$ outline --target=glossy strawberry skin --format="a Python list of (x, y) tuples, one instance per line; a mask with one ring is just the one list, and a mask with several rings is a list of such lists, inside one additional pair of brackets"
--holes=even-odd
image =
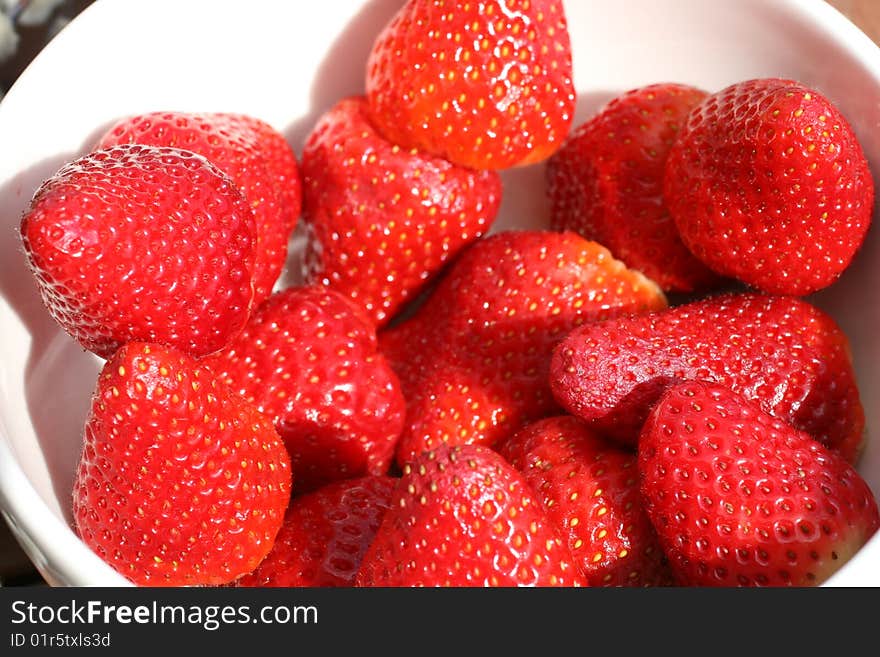
[(640, 490), (636, 456), (595, 433), (576, 417), (562, 415), (540, 420), (526, 426), (499, 444), (496, 450), (515, 468), (522, 473), (550, 519), (566, 540), (579, 571), (593, 586), (670, 586), (674, 581), (653, 527), (643, 507)]
[(270, 422), (250, 404), (212, 377), (210, 372), (180, 351), (150, 343), (132, 342), (119, 349), (105, 364), (99, 376), (85, 428), (85, 436), (73, 492), (73, 516), (78, 533), (90, 548), (133, 583), (149, 586), (214, 585), (227, 583), (254, 569), (272, 547), (290, 497), (291, 475), (289, 456)]
[(539, 162), (550, 156), (562, 144), (571, 124), (575, 102), (570, 41), (563, 3), (558, 0), (483, 0), (467, 3), (438, 0), (408, 0), (378, 37), (367, 62), (366, 91), (375, 125), (388, 140), (405, 148), (418, 148), (466, 167), (478, 169), (500, 169)]
[(396, 479), (385, 476), (368, 476), (360, 478), (334, 482), (291, 500), (285, 519), (271, 551), (255, 570), (236, 581), (237, 587), (352, 587), (363, 556), (373, 539), (389, 506)]
[(478, 172), (414, 150), (406, 150), (384, 139), (368, 122), (366, 102), (362, 97), (350, 97), (339, 102), (318, 121), (303, 150), (302, 165), (305, 192), (304, 219), (307, 229), (304, 278), (307, 283), (322, 283), (351, 297), (379, 325), (385, 324), (409, 300), (415, 297), (432, 277), (465, 246), (489, 231), (501, 201), (501, 182), (497, 172)]
[(424, 454), (405, 467), (392, 496), (391, 505), (362, 561), (356, 580), (357, 586), (415, 586), (477, 587), (518, 586), (578, 586), (586, 584), (574, 568), (570, 554), (543, 512), (521, 475), (491, 449), (477, 445), (445, 446)]
[(405, 416), (405, 404), (398, 379), (378, 349), (375, 330), (364, 315), (341, 294), (319, 286), (286, 288), (273, 294), (255, 312), (243, 331), (227, 348), (203, 360), (206, 366), (273, 420), (291, 455), (297, 492), (311, 490), (333, 480), (387, 472)]
[(634, 445), (650, 407), (670, 384), (684, 380), (701, 380), (722, 384), (759, 403), (764, 410), (810, 434), (854, 463), (862, 448), (865, 419), (851, 360), (848, 338), (831, 317), (808, 302), (797, 298), (749, 293), (727, 293), (635, 318), (620, 318), (574, 329), (556, 348), (551, 369), (551, 386), (555, 397), (566, 410), (627, 444)]
[(736, 278), (767, 293), (805, 295), (831, 285), (850, 263), (862, 243), (871, 221), (874, 199), (874, 184), (864, 153), (850, 125), (833, 103), (815, 90), (790, 80), (772, 78), (743, 81), (709, 96), (692, 111), (668, 157), (664, 191), (666, 202), (687, 247), (717, 273)]
[(253, 214), (241, 192), (225, 174), (201, 156), (176, 149), (127, 145), (90, 153), (67, 164), (40, 185), (23, 217), (20, 228), (26, 258), (50, 315), (85, 348), (106, 359), (127, 342), (137, 340), (165, 343), (197, 356), (219, 350), (246, 324), (252, 305), (256, 238)]
[(707, 94), (696, 87), (672, 83), (660, 83), (634, 89), (617, 97), (575, 129), (558, 152), (549, 159), (547, 169), (547, 189), (551, 207), (550, 226), (557, 230), (570, 230), (606, 246), (614, 256), (656, 282), (665, 292), (701, 292), (718, 285), (721, 279), (691, 254), (682, 241), (663, 201), (664, 171), (669, 150), (688, 114)]
[(486, 237), (465, 250), (412, 318), (380, 333), (380, 346), (398, 374), (407, 403), (406, 424), (397, 449), (397, 462), (402, 465), (422, 452), (444, 444), (477, 443), (491, 445), (526, 423), (559, 411), (547, 383), (552, 349), (570, 330), (584, 322), (665, 307), (667, 301), (655, 284), (636, 272), (629, 271), (603, 247), (571, 233), (547, 231), (507, 231)]
[(283, 268), (287, 254), (287, 245), (290, 234), (289, 220), (284, 214), (280, 188), (270, 171), (267, 159), (249, 120), (245, 117), (219, 113), (152, 112), (119, 119), (99, 140), (97, 148), (109, 148), (120, 144), (135, 143), (189, 150), (205, 157), (228, 175), (242, 191), (254, 213), (257, 240), (254, 279), (254, 304), (258, 304), (269, 295)]
[(258, 117), (239, 113), (214, 113), (228, 125), (234, 127), (236, 131), (247, 139), (263, 159), (269, 179), (274, 182), (279, 200), (282, 215), (289, 234), (295, 227), (299, 219), (302, 207), (302, 184), (300, 168), (295, 153), (283, 134), (270, 124)]
[(639, 466), (646, 507), (673, 566), (684, 584), (702, 586), (818, 586), (841, 567), (880, 527), (877, 505), (869, 486), (847, 462), (805, 434), (763, 412), (758, 406), (721, 386), (690, 381), (668, 390), (650, 413), (639, 442)]

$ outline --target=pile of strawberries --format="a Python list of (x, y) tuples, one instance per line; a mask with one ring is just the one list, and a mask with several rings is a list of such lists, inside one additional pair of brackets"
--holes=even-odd
[[(792, 79), (751, 79), (712, 93), (681, 84), (657, 84), (624, 93), (580, 126), (573, 127), (572, 55), (560, 0), (408, 0), (377, 39), (366, 67), (365, 95), (341, 99), (316, 124), (298, 159), (279, 132), (258, 118), (226, 113), (156, 112), (120, 119), (87, 154), (65, 166), (38, 188), (20, 226), (25, 254), (48, 311), (76, 341), (105, 360), (92, 400), (72, 500), (76, 530), (86, 544), (128, 579), (142, 585), (327, 586), (707, 586), (816, 585), (826, 580), (878, 530), (876, 497), (854, 468), (864, 444), (864, 418), (847, 339), (835, 321), (803, 297), (836, 281), (862, 245), (874, 207), (873, 179), (852, 128), (828, 99)], [(547, 229), (489, 232), (503, 196), (499, 170), (545, 162), (552, 223)], [(303, 286), (280, 284), (295, 226), (306, 234)]]

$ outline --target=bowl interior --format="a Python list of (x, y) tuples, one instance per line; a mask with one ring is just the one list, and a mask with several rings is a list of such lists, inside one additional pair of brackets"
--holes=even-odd
[[(130, 0), (124, 3), (99, 0), (71, 23), (34, 61), (0, 105), (0, 334), (0, 499), (4, 515), (44, 577), (55, 585), (124, 585), (126, 581), (89, 551), (70, 529), (70, 495), (86, 412), (101, 361), (86, 353), (56, 327), (43, 308), (23, 258), (17, 229), (21, 214), (37, 185), (65, 162), (85, 152), (109, 123), (126, 114), (155, 110), (238, 111), (261, 117), (282, 131), (298, 153), (315, 120), (342, 97), (363, 92), (364, 63), (374, 38), (400, 5), (402, 0), (342, 0), (316, 5), (259, 0), (248, 3), (221, 1)], [(576, 125), (614, 95), (636, 86), (663, 81), (685, 82), (712, 91), (746, 78), (769, 76), (793, 77), (823, 92), (837, 104), (856, 129), (875, 173), (880, 167), (880, 52), (868, 38), (821, 0), (742, 0), (732, 4), (697, 0), (634, 0), (609, 4), (601, 0), (570, 0), (566, 5), (572, 42), (578, 99)], [(880, 236), (874, 227), (852, 267), (832, 287), (815, 296), (816, 303), (831, 312), (849, 334), (867, 416), (869, 444), (858, 469), (880, 495), (880, 446), (870, 439), (880, 425), (880, 341), (874, 337), (880, 325), (880, 304), (871, 303), (871, 281), (880, 280)], [(495, 229), (543, 226), (546, 216), (542, 165), (504, 172), (505, 196)], [(828, 583), (845, 585), (880, 585), (880, 539), (878, 535)], [(283, 284), (296, 283), (297, 251), (294, 247)]]

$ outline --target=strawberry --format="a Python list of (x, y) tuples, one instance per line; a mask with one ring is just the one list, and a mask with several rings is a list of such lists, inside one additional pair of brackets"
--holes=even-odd
[(405, 302), (417, 294), (426, 282), (463, 247), (485, 233), (493, 222), (501, 200), (501, 182), (497, 172), (477, 172), (414, 150), (404, 150), (381, 137), (368, 122), (366, 103), (362, 97), (350, 97), (339, 102), (318, 121), (303, 150), (302, 167), (304, 182), (304, 221), (308, 230), (305, 258), (305, 280), (309, 283), (321, 282), (353, 298), (379, 326), (387, 322)]
[(560, 539), (521, 475), (491, 449), (477, 445), (445, 446), (424, 454), (406, 467), (393, 492), (391, 505), (363, 559), (355, 581), (357, 586), (441, 586), (464, 587), (531, 586), (577, 586), (587, 584), (575, 569), (568, 549)]
[(528, 425), (500, 443), (497, 448), (500, 454), (524, 476), (551, 521), (566, 539), (579, 572), (593, 585), (610, 586), (646, 586), (671, 585), (673, 580), (653, 527), (644, 510), (640, 493), (636, 457), (599, 436), (577, 418), (563, 415), (543, 419)]
[(634, 89), (616, 98), (575, 130), (557, 153), (550, 158), (547, 169), (547, 191), (550, 202), (550, 226), (557, 230), (572, 230), (607, 247), (615, 257), (654, 280), (665, 291), (678, 292), (702, 291), (717, 285), (721, 280), (685, 248), (663, 201), (662, 195), (666, 158), (679, 129), (691, 109), (708, 94), (688, 85), (664, 83)]
[(268, 555), (253, 572), (237, 580), (236, 585), (242, 587), (352, 587), (363, 556), (373, 539), (390, 502), (396, 479), (384, 476), (368, 476), (360, 478), (334, 482), (315, 491), (295, 498), (291, 501), (284, 522)]
[(98, 148), (107, 148), (121, 144), (130, 143), (172, 147), (189, 150), (203, 156), (229, 175), (245, 196), (254, 213), (257, 233), (257, 247), (254, 280), (255, 305), (259, 303), (269, 295), (285, 264), (291, 227), (282, 205), (279, 185), (272, 176), (263, 149), (259, 145), (258, 134), (251, 126), (252, 120), (228, 114), (175, 112), (153, 112), (124, 118), (108, 129), (98, 142)]
[(255, 250), (254, 216), (244, 196), (226, 174), (199, 155), (177, 149), (127, 145), (90, 153), (67, 164), (40, 185), (22, 219), (20, 229), (27, 261), (50, 315), (85, 348), (106, 359), (126, 342), (137, 340), (164, 343), (198, 356), (218, 350), (242, 330), (251, 312)]
[(302, 186), (300, 170), (294, 151), (282, 133), (265, 121), (253, 116), (239, 113), (216, 113), (211, 116), (219, 116), (225, 124), (232, 127), (236, 134), (240, 134), (255, 148), (264, 161), (268, 176), (276, 186), (282, 215), (289, 232), (294, 229), (300, 216), (302, 201)]
[(865, 420), (846, 336), (831, 316), (799, 298), (746, 293), (727, 293), (638, 317), (613, 319), (579, 327), (562, 340), (554, 353), (550, 377), (554, 396), (566, 410), (630, 445), (635, 444), (650, 407), (670, 384), (683, 380), (700, 380), (724, 385), (760, 404), (764, 410), (806, 432), (854, 463), (861, 450)]
[(575, 102), (570, 41), (563, 3), (559, 0), (483, 0), (476, 2), (437, 0), (408, 0), (377, 38), (367, 61), (366, 90), (372, 117), (378, 130), (390, 141), (406, 149), (417, 148), (445, 158), (457, 164), (477, 169), (500, 169), (543, 161), (559, 148), (571, 125)]
[(827, 97), (795, 81), (771, 78), (740, 82), (711, 95), (692, 111), (669, 154), (663, 195), (686, 246), (713, 270), (769, 293), (805, 295), (831, 285), (847, 267), (861, 245), (871, 221), (874, 193), (872, 176), (859, 141), (842, 114)]
[(871, 490), (851, 465), (806, 434), (762, 411), (759, 406), (721, 386), (689, 381), (669, 389), (652, 410), (639, 440), (639, 469), (646, 508), (675, 571), (684, 583), (699, 586), (808, 586), (821, 584), (844, 564), (880, 527), (880, 515)]
[(397, 462), (402, 465), (420, 453), (446, 443), (493, 443), (524, 424), (558, 410), (548, 384), (550, 358), (555, 344), (576, 326), (587, 321), (665, 307), (666, 299), (655, 284), (612, 258), (604, 247), (573, 234), (548, 231), (510, 231), (487, 236), (466, 249), (412, 318), (382, 332), (379, 342), (399, 376), (407, 405), (406, 423), (397, 450)]
[(135, 584), (158, 586), (212, 585), (228, 583), (255, 568), (272, 547), (290, 497), (291, 474), (289, 456), (270, 422), (255, 408), (216, 379), (195, 360), (176, 349), (134, 341), (122, 347), (105, 364), (99, 376), (86, 423), (84, 442), (73, 489), (73, 516), (78, 534), (91, 549)]
[(392, 461), (396, 442), (403, 427), (405, 404), (397, 377), (379, 351), (374, 327), (343, 295), (323, 287), (299, 287), (277, 291), (257, 309), (240, 335), (226, 348), (202, 361), (221, 379), (273, 420), (291, 455), (297, 492), (312, 489), (330, 481), (367, 474), (384, 474)]

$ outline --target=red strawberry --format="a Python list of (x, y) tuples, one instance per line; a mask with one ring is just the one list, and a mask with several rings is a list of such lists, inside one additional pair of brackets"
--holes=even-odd
[(576, 566), (591, 584), (605, 586), (646, 586), (671, 585), (673, 580), (653, 527), (644, 510), (640, 493), (636, 457), (598, 436), (581, 421), (571, 416), (555, 416), (530, 424), (499, 444), (498, 452), (523, 474), (551, 521), (566, 539)]
[(563, 4), (560, 0), (485, 0), (478, 2), (448, 2), (444, 0), (408, 0), (379, 36), (367, 62), (366, 89), (374, 123), (386, 138), (404, 148), (418, 148), (474, 169), (500, 169), (539, 162), (549, 156), (560, 146), (570, 128), (575, 103), (570, 42)]
[(544, 231), (510, 231), (486, 237), (465, 250), (414, 317), (384, 332), (380, 337), (382, 348), (397, 371), (407, 402), (407, 418), (396, 456), (401, 465), (420, 453), (443, 444), (492, 443), (526, 423), (558, 410), (547, 383), (552, 348), (569, 330), (586, 321), (665, 307), (666, 299), (655, 284), (612, 258), (605, 248), (571, 233)]
[(425, 454), (407, 466), (393, 493), (391, 505), (362, 561), (356, 580), (357, 586), (441, 586), (464, 587), (501, 586), (577, 586), (586, 584), (574, 567), (568, 548), (560, 539), (521, 475), (492, 450), (477, 445), (446, 447)]
[(283, 135), (271, 125), (256, 117), (238, 113), (219, 113), (211, 116), (218, 116), (251, 144), (263, 158), (269, 178), (274, 181), (279, 198), (281, 213), (290, 233), (296, 225), (300, 215), (302, 203), (302, 187), (300, 171), (294, 151)]
[(385, 324), (407, 300), (415, 296), (435, 273), (464, 246), (487, 232), (495, 217), (501, 200), (501, 180), (496, 172), (477, 172), (413, 150), (404, 150), (381, 137), (368, 122), (365, 99), (356, 97), (341, 101), (318, 121), (304, 148), (302, 163), (305, 194), (304, 217), (308, 230), (305, 260), (305, 281), (323, 283), (351, 297), (378, 324)]
[(275, 293), (257, 309), (241, 334), (225, 349), (205, 359), (205, 363), (218, 377), (240, 393), (273, 420), (291, 455), (297, 491), (311, 489), (333, 480), (368, 474), (385, 474), (393, 458), (395, 445), (403, 426), (405, 405), (397, 377), (378, 350), (375, 328), (343, 295), (322, 287), (287, 288)]
[(870, 487), (848, 463), (804, 433), (766, 414), (756, 405), (725, 388), (692, 381), (670, 389), (651, 412), (639, 442), (639, 464), (646, 507), (673, 566), (684, 583), (700, 586), (818, 586), (839, 568), (880, 528), (880, 515)]
[(232, 118), (231, 114), (172, 112), (155, 112), (120, 119), (99, 141), (98, 148), (105, 148), (128, 143), (136, 143), (185, 149), (202, 155), (230, 176), (244, 194), (254, 213), (257, 232), (257, 247), (254, 279), (255, 303), (259, 303), (269, 295), (285, 263), (291, 227), (281, 203), (280, 188), (270, 173), (268, 163), (247, 118)]
[(551, 384), (554, 396), (564, 408), (627, 443), (633, 445), (651, 406), (671, 383), (683, 380), (701, 380), (722, 384), (759, 403), (764, 410), (810, 434), (851, 461), (857, 458), (863, 441), (864, 415), (854, 374), (847, 337), (831, 317), (805, 301), (796, 298), (748, 294), (725, 294), (638, 317), (616, 319), (575, 328), (556, 348), (551, 369)]
[(853, 130), (833, 103), (816, 91), (789, 79), (760, 79), (737, 83), (710, 96), (693, 110), (670, 153), (665, 178), (665, 200), (687, 247), (712, 269), (770, 293), (804, 295), (832, 284), (849, 264), (861, 244), (871, 221), (875, 187), (863, 152)]
[(107, 359), (122, 344), (135, 340), (165, 343), (197, 356), (219, 350), (242, 329), (250, 314), (253, 292), (252, 279), (255, 255), (255, 230), (253, 213), (243, 195), (225, 174), (201, 156), (177, 149), (127, 145), (91, 153), (66, 165), (39, 187), (21, 221), (21, 231), (26, 257), (50, 314), (84, 347)]
[(85, 429), (85, 437), (73, 493), (73, 515), (78, 533), (90, 548), (135, 584), (158, 586), (225, 584), (254, 569), (271, 549), (290, 497), (291, 472), (288, 454), (270, 422), (251, 405), (212, 377), (211, 373), (181, 351), (154, 344), (135, 342), (123, 346), (104, 366), (97, 383)]
[(607, 247), (615, 257), (654, 280), (665, 291), (686, 292), (706, 289), (720, 282), (719, 278), (689, 252), (683, 243), (662, 199), (665, 162), (670, 148), (689, 111), (707, 95), (704, 91), (686, 85), (666, 83), (634, 89), (616, 98), (573, 132), (560, 150), (549, 160), (547, 170), (548, 194), (551, 205), (551, 227), (558, 230), (572, 230)]
[(383, 476), (369, 476), (361, 478), (335, 482), (310, 493), (295, 498), (291, 501), (283, 525), (276, 538), (274, 547), (254, 572), (239, 579), (235, 585), (245, 587), (352, 587), (363, 556), (373, 539), (390, 502), (396, 479)]

